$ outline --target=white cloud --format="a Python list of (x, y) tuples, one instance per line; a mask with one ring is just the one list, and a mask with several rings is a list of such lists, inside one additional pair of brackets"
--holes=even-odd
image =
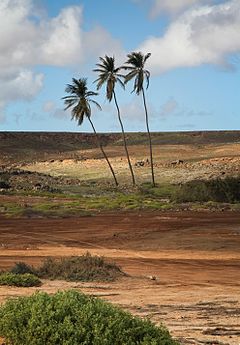
[(205, 4), (210, 4), (214, 2), (214, 0), (170, 0), (172, 1), (166, 0), (154, 0), (154, 2), (150, 12), (151, 17), (155, 17), (162, 13), (168, 13), (172, 15), (176, 15), (176, 14), (181, 12), (192, 6), (200, 5)]
[(221, 65), (226, 67), (228, 64), (228, 55), (240, 52), (240, 41), (239, 37), (240, 27), (240, 0), (232, 0), (224, 4), (209, 6), (204, 6), (187, 11), (171, 23), (163, 37), (150, 37), (138, 48), (143, 51), (152, 53), (151, 59), (149, 59), (150, 68), (155, 74), (164, 72), (171, 69), (179, 67), (196, 66), (203, 64), (212, 64)]
[[(131, 101), (122, 105), (120, 105), (120, 109), (122, 117), (124, 121), (129, 121), (134, 122), (141, 123), (145, 124), (145, 113), (143, 104), (142, 97), (138, 96), (135, 95)], [(147, 103), (148, 112), (150, 120), (150, 122), (152, 118), (156, 117), (157, 113), (152, 104), (148, 102)]]
[(29, 101), (34, 98), (36, 94), (40, 91), (43, 85), (43, 78), (44, 80), (43, 74), (34, 74), (31, 70), (21, 69), (10, 70), (8, 72), (7, 70), (3, 73), (0, 72), (0, 116), (3, 122), (5, 118), (5, 107), (11, 102), (19, 100), (24, 100)]
[(42, 107), (43, 111), (48, 113), (49, 112), (53, 112), (51, 111), (55, 110), (56, 107), (55, 102), (54, 102), (50, 100), (48, 101), (46, 101), (43, 105)]
[(0, 9), (0, 68), (11, 66), (28, 66), (40, 64), (44, 64), (58, 66), (79, 62), (79, 54), (81, 50), (81, 36), (82, 8), (77, 6), (70, 7), (63, 9), (57, 17), (53, 18), (39, 18), (39, 21), (33, 19), (34, 9), (31, 0), (1, 0)]
[(123, 48), (120, 41), (112, 37), (110, 33), (101, 26), (97, 26), (89, 32), (83, 32), (83, 49), (85, 53), (85, 59), (93, 57), (96, 59), (96, 57), (105, 55), (114, 56), (116, 59), (116, 64), (121, 64), (125, 61), (126, 57), (126, 53)]
[(145, 3), (146, 5), (150, 5), (150, 16), (151, 18), (155, 18), (160, 15), (163, 14), (168, 14), (172, 16), (178, 15), (179, 14), (194, 7), (196, 8), (203, 5), (209, 5), (221, 2), (223, 3), (229, 0), (149, 0), (131, 0), (135, 3)]
[(36, 7), (36, 3), (32, 0), (0, 0), (0, 105), (2, 111), (11, 101), (22, 100), (30, 100), (37, 95), (43, 85), (43, 74), (34, 72), (34, 66), (43, 65), (63, 67), (70, 66), (75, 66), (88, 61), (91, 56), (115, 51), (118, 54), (121, 50), (121, 46), (119, 41), (114, 39), (107, 31), (100, 27), (86, 33), (82, 29), (82, 6), (70, 6), (63, 8), (57, 16), (52, 18), (45, 14)]
[(70, 120), (71, 116), (70, 111), (65, 111), (65, 110), (60, 108), (56, 108), (54, 112), (53, 111), (53, 116), (56, 118), (64, 120), (64, 119), (69, 118)]
[(185, 118), (192, 117), (198, 117), (211, 116), (211, 112), (210, 111), (202, 110), (192, 110), (194, 109), (188, 107), (183, 104), (181, 104), (173, 98), (170, 98), (162, 105), (158, 114), (159, 114), (162, 119), (165, 119), (170, 116)]
[(133, 121), (144, 122), (145, 120), (145, 115), (142, 103), (140, 97), (134, 97), (134, 99), (129, 103), (123, 105), (120, 110), (123, 118), (129, 121)]
[(70, 110), (65, 111), (63, 108), (59, 108), (54, 101), (50, 100), (47, 100), (42, 106), (43, 111), (49, 114), (50, 116), (63, 120), (69, 117), (70, 118), (71, 118), (71, 114)]
[(163, 104), (160, 111), (160, 115), (161, 117), (165, 117), (169, 115), (171, 115), (175, 112), (178, 107), (178, 104), (176, 100), (172, 98), (170, 99)]

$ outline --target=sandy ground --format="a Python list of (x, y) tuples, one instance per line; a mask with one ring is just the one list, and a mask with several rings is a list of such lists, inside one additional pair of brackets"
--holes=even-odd
[[(228, 176), (238, 176), (240, 173), (240, 161), (239, 152), (240, 144), (236, 144), (213, 145), (155, 145), (153, 146), (154, 158), (154, 166), (155, 178), (157, 183), (182, 183), (196, 179), (210, 179)], [(36, 162), (27, 165), (21, 164), (18, 166), (22, 169), (44, 173), (56, 176), (61, 176), (77, 178), (84, 181), (89, 180), (107, 179), (111, 180), (111, 175), (104, 159), (103, 160), (97, 149), (93, 149), (79, 152), (85, 159), (80, 160), (72, 159), (59, 159)], [(129, 150), (137, 183), (148, 182), (151, 176), (150, 165), (146, 163), (149, 154), (148, 147), (139, 145), (140, 146), (129, 146)], [(121, 146), (106, 147), (112, 165), (120, 182), (123, 183), (129, 183), (130, 179), (128, 164)], [(183, 161), (183, 164), (171, 164), (179, 159)], [(145, 161), (144, 166), (136, 166), (139, 161)]]
[[(30, 294), (37, 290), (44, 290), (52, 293), (60, 289), (73, 288), (98, 296), (119, 305), (137, 315), (150, 317), (154, 322), (166, 324), (173, 336), (179, 339), (184, 344), (211, 344), (240, 345), (240, 213), (179, 212), (172, 213), (147, 212), (101, 214), (96, 216), (65, 219), (9, 219), (0, 217), (0, 269), (8, 268), (15, 262), (20, 260), (37, 265), (45, 256), (60, 256), (79, 255), (88, 251), (94, 254), (102, 255), (118, 263), (129, 276), (125, 277), (114, 283), (70, 283), (58, 281), (45, 281), (40, 288), (18, 288), (0, 287), (0, 303), (9, 297)], [(157, 278), (152, 281), (151, 276)]]

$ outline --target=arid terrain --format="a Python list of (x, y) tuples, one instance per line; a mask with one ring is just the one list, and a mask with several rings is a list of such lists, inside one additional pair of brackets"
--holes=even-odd
[[(221, 344), (238, 345), (240, 337), (240, 252), (240, 221), (239, 214), (230, 212), (214, 213), (162, 213), (154, 212), (122, 212), (124, 213), (98, 215), (90, 217), (63, 219), (12, 219), (0, 218), (0, 269), (7, 268), (19, 260), (36, 265), (46, 256), (62, 256), (79, 255), (88, 252), (103, 256), (118, 263), (129, 276), (125, 277), (114, 283), (69, 283), (57, 281), (45, 281), (40, 289), (50, 292), (69, 287), (102, 297), (125, 308), (135, 314), (150, 317), (153, 321), (167, 325), (175, 338), (180, 339), (183, 344)], [(0, 287), (0, 302), (8, 297), (34, 293), (37, 288), (18, 288)]]
[[(0, 198), (0, 270), (10, 268), (15, 262), (22, 261), (35, 265), (48, 256), (54, 257), (80, 255), (87, 252), (105, 257), (116, 262), (128, 275), (112, 283), (73, 283), (58, 281), (45, 281), (39, 288), (26, 288), (0, 287), (0, 303), (11, 297), (30, 294), (39, 289), (52, 293), (60, 289), (73, 288), (98, 296), (121, 306), (132, 313), (166, 325), (174, 337), (180, 340), (182, 344), (202, 345), (240, 345), (240, 204), (209, 207), (178, 205), (173, 209), (147, 209), (148, 198), (143, 207), (120, 208), (103, 210), (90, 202), (103, 194), (110, 204), (115, 197), (111, 189), (105, 192), (104, 188), (112, 188), (111, 176), (97, 149), (91, 145), (91, 138), (86, 136), (81, 148), (78, 142), (78, 135), (62, 138), (60, 133), (53, 136), (45, 134), (13, 134), (2, 133), (1, 153), (2, 176), (8, 175), (9, 190), (3, 189)], [(226, 176), (239, 176), (240, 168), (240, 132), (209, 133), (199, 132), (154, 136), (154, 160), (157, 184), (181, 184), (192, 180), (222, 178)], [(133, 134), (129, 148), (138, 182), (143, 183), (150, 180), (150, 168), (147, 161), (148, 151), (143, 135)], [(121, 182), (123, 191), (130, 189), (130, 179), (119, 136), (105, 136), (106, 150)], [(39, 212), (38, 204), (45, 209), (51, 205), (53, 211), (59, 207), (59, 203), (67, 208), (76, 207), (74, 215), (69, 214), (53, 213), (49, 216)], [(159, 200), (168, 206), (169, 200), (161, 195)], [(26, 212), (19, 214), (15, 211), (22, 207)], [(55, 194), (55, 188), (63, 194)], [(88, 208), (82, 206), (88, 200)]]

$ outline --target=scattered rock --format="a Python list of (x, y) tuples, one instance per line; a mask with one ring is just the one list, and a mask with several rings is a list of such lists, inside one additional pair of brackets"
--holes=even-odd
[(31, 190), (35, 191), (56, 192), (60, 192), (59, 186), (75, 185), (79, 185), (80, 181), (74, 177), (74, 179), (62, 177), (54, 177), (47, 174), (29, 171), (16, 168), (6, 168), (0, 167), (0, 191), (4, 193), (6, 190), (15, 191), (19, 190), (24, 191), (31, 191)]
[(178, 159), (176, 160), (171, 162), (171, 165), (173, 166), (177, 165), (182, 164), (185, 162), (182, 160)]

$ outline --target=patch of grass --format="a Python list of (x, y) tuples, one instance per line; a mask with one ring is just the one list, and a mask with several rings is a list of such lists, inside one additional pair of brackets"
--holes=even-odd
[(0, 204), (0, 212), (5, 214), (8, 217), (17, 217), (22, 215), (23, 213), (24, 207), (17, 203), (11, 202), (4, 202)]
[(231, 205), (231, 210), (236, 211), (240, 211), (240, 203), (235, 203), (237, 204)]
[(170, 208), (169, 198), (165, 196), (168, 195), (166, 190), (155, 189), (155, 195), (150, 192), (143, 193), (138, 191), (132, 192), (112, 192), (111, 195), (97, 195), (79, 196), (75, 197), (71, 196), (67, 199), (63, 198), (56, 201), (54, 198), (44, 198), (36, 203), (35, 201), (24, 204), (18, 202), (14, 203), (6, 202), (0, 204), (0, 212), (1, 212), (8, 216), (17, 217), (23, 216), (32, 217), (36, 216), (49, 217), (59, 217), (82, 216), (91, 216), (94, 211), (132, 210), (147, 209), (153, 210), (156, 209), (160, 209), (168, 204), (167, 208)]
[(71, 291), (59, 292), (51, 296), (45, 293), (38, 293), (28, 297), (21, 297), (16, 300), (10, 300), (0, 307), (0, 335), (6, 339), (8, 344), (15, 345), (56, 345), (60, 344), (71, 345), (121, 345), (179, 345), (179, 342), (173, 340), (166, 328), (162, 326), (158, 327), (148, 320), (143, 320), (128, 313), (108, 303), (96, 298), (90, 297), (75, 291)]
[(139, 190), (142, 196), (150, 196), (156, 198), (160, 198), (164, 199), (167, 198), (171, 199), (173, 196), (178, 186), (171, 184), (163, 184), (159, 185), (157, 184), (154, 188), (151, 183), (144, 183), (140, 185)]
[(29, 273), (23, 274), (17, 274), (9, 272), (2, 272), (4, 273), (0, 273), (0, 285), (14, 286), (21, 287), (25, 287), (40, 286), (41, 284), (41, 282), (38, 277), (34, 275)]
[[(55, 217), (90, 216), (97, 211), (132, 210), (171, 210), (180, 207), (182, 203), (194, 203), (198, 202), (203, 203), (210, 201), (220, 203), (235, 203), (240, 201), (240, 178), (227, 178), (225, 179), (210, 180), (208, 181), (198, 180), (190, 181), (183, 185), (162, 184), (154, 187), (149, 183), (145, 183), (136, 188), (126, 188), (122, 190), (106, 187), (106, 191), (102, 186), (95, 185), (95, 187), (90, 184), (84, 186), (82, 190), (83, 194), (70, 195), (53, 196), (53, 195), (40, 198), (40, 193), (37, 199), (31, 198), (27, 204), (23, 204), (19, 202), (14, 203), (8, 201), (0, 204), (0, 211), (8, 216), (18, 217), (19, 216), (33, 217), (37, 216), (46, 217)], [(209, 204), (209, 210), (213, 206)]]
[(85, 255), (80, 256), (76, 256), (65, 258), (55, 259), (51, 258), (47, 258), (43, 263), (36, 271), (39, 277), (47, 279), (61, 279), (69, 281), (114, 281), (119, 277), (124, 275), (121, 269), (114, 263), (110, 263), (106, 261), (103, 257), (93, 256), (87, 252)]

